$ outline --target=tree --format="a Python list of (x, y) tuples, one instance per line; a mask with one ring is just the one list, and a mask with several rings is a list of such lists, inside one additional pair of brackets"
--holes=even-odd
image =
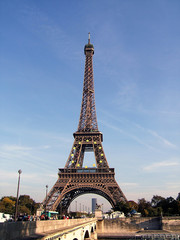
[[(36, 211), (39, 206), (38, 202), (37, 204), (33, 199), (31, 199), (29, 195), (22, 195), (19, 197), (19, 201), (20, 209), (22, 209), (21, 207), (23, 206), (27, 207), (25, 208), (23, 208), (23, 213), (27, 213), (28, 215), (30, 211), (30, 215), (31, 213), (32, 215), (36, 213)], [(27, 212), (25, 212), (25, 210), (26, 208)]]
[(158, 195), (154, 195), (151, 201), (151, 205), (154, 207), (160, 206), (159, 205), (160, 203), (165, 200), (165, 198)]
[[(37, 208), (39, 207), (39, 203), (37, 203), (32, 199), (31, 199), (29, 195), (21, 195), (19, 198), (18, 203), (19, 201), (18, 208), (18, 212), (24, 214), (32, 214), (32, 215), (36, 213)], [(15, 213), (15, 209), (16, 199), (15, 197), (10, 196), (8, 197), (3, 197), (0, 201), (0, 212), (6, 213), (13, 214)]]
[(131, 209), (131, 210), (135, 209), (134, 210), (138, 211), (138, 204), (134, 201), (130, 200), (132, 201), (127, 201), (129, 202), (129, 206)]
[(179, 214), (180, 216), (180, 201), (177, 201), (177, 214)]
[(19, 209), (19, 213), (29, 215), (31, 215), (31, 213), (30, 209), (23, 205), (24, 206), (20, 206)]
[(180, 193), (178, 193), (178, 195), (176, 199), (178, 201), (180, 201)]
[(129, 205), (129, 202), (125, 202), (121, 201), (120, 203), (119, 201), (113, 209), (115, 211), (121, 211), (125, 214), (127, 214), (131, 209)]
[[(138, 202), (138, 213), (139, 211), (142, 215), (143, 216), (148, 216), (149, 214), (150, 209), (149, 208), (151, 208), (151, 203), (145, 200), (145, 198), (141, 198), (143, 199), (139, 199)], [(149, 209), (149, 211), (147, 210)]]
[(10, 199), (14, 199), (12, 197), (3, 197), (0, 201), (0, 212), (1, 212), (9, 214), (13, 214), (15, 210), (15, 205), (16, 201), (14, 200), (14, 201)]

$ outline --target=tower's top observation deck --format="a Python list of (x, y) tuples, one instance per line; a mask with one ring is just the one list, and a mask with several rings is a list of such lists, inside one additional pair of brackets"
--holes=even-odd
[(84, 50), (84, 54), (87, 55), (88, 53), (93, 54), (94, 54), (94, 48), (93, 44), (90, 43), (90, 34), (89, 32), (88, 42), (89, 43), (85, 45)]

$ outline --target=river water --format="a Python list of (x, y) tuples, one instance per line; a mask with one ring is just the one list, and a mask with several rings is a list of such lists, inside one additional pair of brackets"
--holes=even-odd
[(99, 237), (98, 240), (119, 240), (117, 239), (122, 240), (133, 240), (137, 239), (138, 240), (138, 239), (143, 240), (180, 240), (180, 235), (178, 234), (161, 234), (163, 235), (157, 234), (152, 234), (152, 235), (136, 236), (129, 237), (127, 236), (128, 237), (119, 236), (119, 237), (117, 236)]

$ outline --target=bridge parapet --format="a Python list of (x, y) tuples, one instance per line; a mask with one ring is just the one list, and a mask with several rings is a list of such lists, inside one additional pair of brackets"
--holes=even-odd
[[(97, 219), (93, 218), (85, 218), (83, 219), (77, 219), (55, 220), (42, 221), (28, 222), (11, 222), (0, 224), (0, 239), (9, 239), (7, 240), (19, 239), (19, 240), (25, 237), (37, 237), (32, 239), (48, 239), (48, 236), (51, 236), (52, 239), (59, 239), (55, 237), (59, 234), (59, 237), (61, 234), (61, 239), (63, 239), (63, 234), (64, 236), (71, 233), (74, 234), (71, 236), (75, 236), (77, 235), (78, 236), (71, 239), (77, 238), (78, 240), (82, 240), (85, 234), (90, 234), (92, 230), (94, 231)], [(81, 236), (82, 238), (79, 237)]]

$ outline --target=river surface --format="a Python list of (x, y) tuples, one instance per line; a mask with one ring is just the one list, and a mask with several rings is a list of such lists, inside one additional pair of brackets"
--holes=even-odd
[(165, 234), (163, 235), (152, 235), (136, 236), (131, 236), (133, 237), (127, 236), (128, 237), (122, 236), (113, 236), (103, 237), (99, 237), (98, 240), (119, 240), (117, 239), (122, 240), (136, 240), (134, 239), (139, 240), (137, 239), (142, 240), (180, 240), (180, 235), (178, 234)]

